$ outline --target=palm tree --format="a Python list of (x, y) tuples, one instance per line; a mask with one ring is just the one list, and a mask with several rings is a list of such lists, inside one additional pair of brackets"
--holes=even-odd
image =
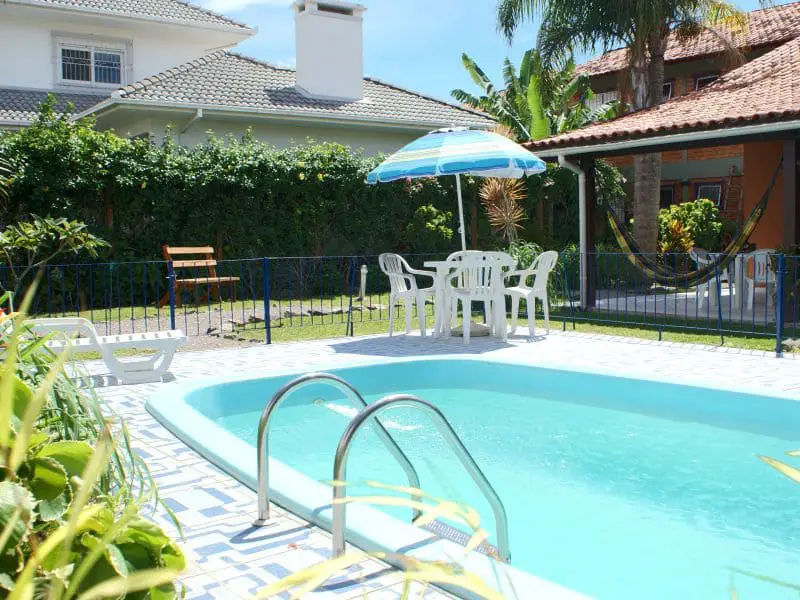
[[(734, 50), (731, 35), (744, 27), (744, 14), (723, 0), (501, 0), (498, 6), (498, 27), (509, 41), (523, 22), (540, 13), (542, 19), (538, 45), (544, 59), (548, 61), (566, 46), (591, 51), (599, 47), (605, 52), (622, 43), (628, 50), (632, 109), (637, 110), (659, 104), (663, 101), (664, 57), (670, 35), (674, 32), (681, 38), (690, 38), (710, 28), (729, 50)], [(652, 153), (634, 156), (634, 225), (639, 244), (647, 251), (655, 252), (657, 248), (657, 220), (661, 171), (661, 154)]]
[(451, 95), (460, 102), (487, 113), (496, 118), (500, 124), (510, 129), (517, 141), (521, 142), (539, 139), (580, 127), (592, 122), (609, 119), (621, 113), (622, 105), (619, 101), (613, 101), (605, 104), (593, 111), (588, 106), (594, 95), (586, 75), (575, 73), (575, 61), (570, 53), (559, 53), (546, 64), (535, 48), (524, 53), (518, 73), (512, 62), (506, 57), (503, 67), (504, 88), (498, 89), (473, 59), (466, 54), (461, 55), (464, 66), (483, 94), (476, 96), (461, 89), (452, 90)]

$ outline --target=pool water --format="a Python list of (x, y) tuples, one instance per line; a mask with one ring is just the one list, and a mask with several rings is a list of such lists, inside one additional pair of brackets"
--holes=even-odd
[[(484, 361), (430, 360), (347, 369), (338, 373), (364, 391), (369, 402), (387, 393), (409, 392), (435, 403), (445, 414), (504, 501), (509, 519), (512, 565), (600, 599), (635, 598), (647, 599), (730, 598), (732, 584), (742, 599), (797, 599), (797, 591), (744, 574), (751, 573), (800, 586), (800, 488), (755, 458), (759, 454), (781, 458), (785, 451), (800, 447), (800, 404), (782, 399)], [(291, 398), (275, 413), (270, 440), (272, 456), (316, 480), (332, 479), (332, 459), (339, 437), (354, 412), (347, 400), (331, 388), (314, 385)], [(492, 511), (458, 461), (425, 416), (406, 408), (384, 413), (383, 422), (418, 469), (423, 489), (431, 494), (468, 503), (480, 512), (484, 526), (496, 542)], [(197, 393), (190, 403), (235, 435), (254, 446), (260, 409), (284, 380), (264, 379)], [(350, 455), (347, 480), (405, 484), (404, 474), (372, 431), (364, 430), (357, 438)]]

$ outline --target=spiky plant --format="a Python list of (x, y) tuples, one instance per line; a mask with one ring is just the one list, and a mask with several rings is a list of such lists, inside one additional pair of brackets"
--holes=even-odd
[(521, 224), (526, 218), (525, 212), (519, 203), (526, 197), (524, 181), (516, 179), (508, 179), (488, 178), (482, 184), (479, 192), (479, 196), (492, 229), (509, 242), (514, 242), (518, 237), (518, 231), (523, 228)]

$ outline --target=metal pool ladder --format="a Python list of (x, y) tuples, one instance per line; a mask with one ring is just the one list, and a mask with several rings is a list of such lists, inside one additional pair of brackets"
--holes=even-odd
[[(355, 435), (367, 421), (374, 419), (378, 435), (392, 455), (396, 458), (408, 477), (410, 488), (420, 490), (420, 481), (416, 470), (400, 447), (376, 417), (378, 413), (388, 409), (405, 407), (421, 410), (433, 419), (435, 425), (486, 498), (493, 511), (497, 528), (498, 554), (507, 563), (510, 559), (507, 516), (504, 506), (497, 493), (444, 415), (438, 408), (429, 402), (412, 395), (402, 394), (385, 396), (373, 404), (367, 404), (362, 395), (350, 384), (338, 376), (325, 373), (310, 373), (302, 376), (288, 383), (279, 389), (264, 409), (259, 420), (257, 440), (258, 492), (258, 518), (252, 523), (256, 528), (269, 524), (269, 423), (274, 412), (290, 392), (315, 383), (324, 382), (344, 392), (348, 398), (361, 406), (361, 410), (349, 423), (339, 442), (334, 461), (334, 481), (339, 484), (333, 486), (333, 516), (332, 527), (334, 556), (339, 556), (345, 552), (345, 530), (346, 506), (344, 502), (346, 487), (346, 464), (351, 443)], [(412, 494), (414, 500), (421, 501), (420, 496)], [(414, 511), (413, 519), (420, 515), (419, 511)]]
[[(345, 393), (347, 397), (356, 403), (358, 408), (365, 408), (369, 406), (360, 393), (350, 384), (341, 378), (331, 374), (323, 373), (311, 373), (302, 376), (288, 383), (278, 390), (264, 409), (260, 417), (257, 438), (258, 502), (258, 517), (252, 524), (256, 527), (262, 527), (268, 524), (270, 519), (269, 496), (269, 423), (274, 412), (290, 392), (315, 383), (325, 382)], [(410, 487), (420, 489), (420, 482), (417, 472), (405, 454), (381, 423), (376, 421), (378, 435), (392, 455), (396, 458), (407, 475)]]
[[(362, 409), (349, 423), (340, 440), (334, 460), (334, 480), (338, 482), (346, 482), (346, 466), (349, 450), (355, 435), (366, 422), (373, 418), (378, 425), (377, 414), (386, 410), (403, 407), (417, 409), (422, 411), (432, 418), (437, 428), (488, 501), (494, 514), (496, 524), (499, 556), (505, 562), (510, 562), (507, 515), (501, 499), (442, 412), (432, 403), (412, 395), (405, 394), (387, 395)], [(345, 522), (346, 518), (345, 485), (341, 484), (333, 487), (333, 513), (332, 528), (334, 557), (341, 556), (345, 551)]]

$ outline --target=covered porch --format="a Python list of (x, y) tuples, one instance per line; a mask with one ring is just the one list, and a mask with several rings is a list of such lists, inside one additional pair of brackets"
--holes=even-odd
[[(680, 285), (657, 288), (652, 285), (630, 285), (605, 272), (595, 242), (606, 221), (605, 207), (596, 196), (595, 169), (597, 160), (627, 158), (636, 154), (690, 152), (695, 156), (729, 155), (733, 146), (741, 155), (741, 213), (746, 221), (769, 191), (766, 205), (747, 241), (758, 250), (778, 250), (788, 253), (786, 270), (797, 270), (797, 265), (791, 249), (800, 243), (800, 197), (797, 184), (800, 141), (800, 39), (791, 42), (722, 76), (713, 84), (703, 89), (616, 119), (526, 144), (527, 148), (546, 160), (554, 161), (576, 173), (579, 183), (580, 261), (578, 280), (571, 291), (577, 296), (576, 306), (585, 311), (625, 312), (663, 314), (720, 320), (720, 313), (738, 321), (775, 322), (775, 293), (762, 281), (757, 281), (752, 306), (737, 299), (736, 286), (713, 279), (711, 285), (720, 295), (720, 309), (709, 303), (706, 291)], [(693, 170), (697, 172), (703, 167), (699, 159)], [(698, 267), (694, 264), (683, 268), (689, 271)], [(753, 266), (745, 265), (744, 269), (752, 272)]]

